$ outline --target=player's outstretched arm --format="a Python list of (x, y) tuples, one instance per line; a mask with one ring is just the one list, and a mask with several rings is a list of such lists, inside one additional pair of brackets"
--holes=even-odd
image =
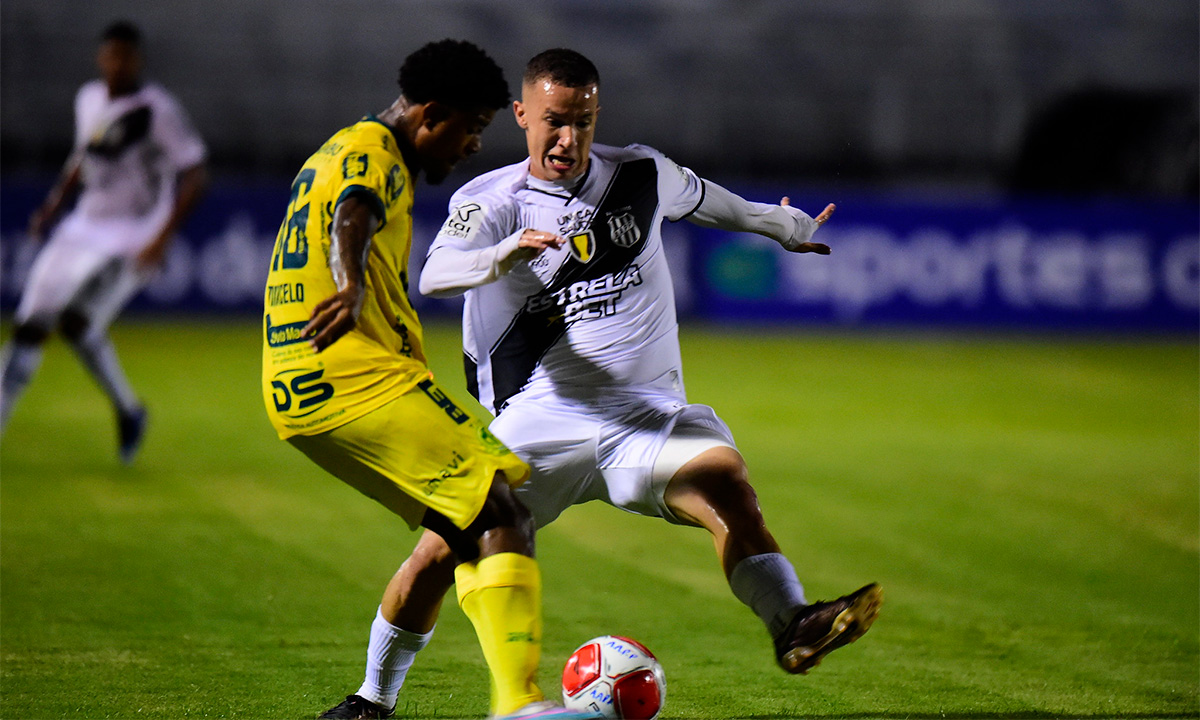
[(419, 287), (422, 294), (432, 297), (450, 297), (462, 294), (472, 288), (493, 282), (509, 272), (518, 262), (530, 260), (549, 248), (560, 248), (565, 241), (562, 237), (552, 233), (530, 229), (525, 229), (510, 236), (499, 243), (482, 249), (466, 250), (449, 245), (434, 245), (421, 272)]
[(829, 218), (837, 207), (830, 203), (815, 219), (799, 209), (791, 206), (789, 198), (784, 197), (779, 205), (773, 205), (748, 201), (709, 180), (703, 180), (705, 191), (704, 199), (694, 213), (687, 219), (698, 225), (732, 231), (757, 233), (774, 239), (790, 252), (829, 254), (831, 249), (826, 245), (810, 241), (813, 235)]
[(331, 235), (330, 264), (337, 291), (319, 302), (314, 308), (310, 320), (301, 333), (317, 353), (322, 351), (354, 328), (361, 312), (366, 287), (365, 270), (371, 245), (371, 240), (380, 225), (371, 205), (350, 194), (335, 207)]

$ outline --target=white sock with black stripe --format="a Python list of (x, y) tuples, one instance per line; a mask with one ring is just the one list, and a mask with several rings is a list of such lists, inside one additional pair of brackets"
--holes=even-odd
[(0, 371), (0, 433), (5, 428), (17, 401), (40, 365), (43, 351), (40, 344), (13, 341), (5, 348)]

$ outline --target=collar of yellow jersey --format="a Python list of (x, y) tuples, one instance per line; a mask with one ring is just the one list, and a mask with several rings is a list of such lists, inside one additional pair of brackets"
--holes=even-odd
[(415, 149), (409, 139), (394, 126), (385, 122), (372, 113), (367, 115), (363, 118), (362, 122), (373, 122), (381, 125), (389, 130), (396, 142), (396, 144), (405, 163), (411, 174), (415, 177), (420, 167), (419, 160)]

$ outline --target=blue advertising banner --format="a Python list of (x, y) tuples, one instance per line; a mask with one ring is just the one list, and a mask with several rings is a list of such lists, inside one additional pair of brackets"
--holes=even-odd
[[(838, 199), (839, 209), (816, 238), (834, 248), (831, 256), (789, 254), (764, 237), (715, 231), (683, 222), (664, 226), (664, 240), (672, 267), (681, 315), (719, 321), (751, 321), (853, 326), (894, 325), (1196, 332), (1200, 325), (1200, 214), (1196, 205), (1100, 201), (1088, 203), (937, 201), (865, 196)], [(288, 181), (273, 183), (220, 183), (212, 188), (175, 243), (162, 273), (132, 304), (132, 310), (260, 313), (268, 261), (287, 200)], [(0, 307), (9, 312), (15, 307), (37, 247), (26, 237), (27, 218), (43, 197), (48, 183), (7, 180), (0, 185)], [(427, 189), (414, 211), (413, 277), (418, 277), (427, 245), (443, 222), (448, 189)], [(426, 299), (413, 290), (413, 301), (420, 313), (456, 315), (461, 302)], [(825, 202), (809, 197), (795, 203), (815, 213)], [(746, 196), (764, 199), (776, 196), (752, 190)]]
[[(194, 312), (217, 313), (233, 312), (261, 314), (268, 267), (277, 231), (286, 210), (291, 180), (284, 178), (275, 183), (217, 183), (212, 186), (171, 247), (165, 266), (147, 288), (129, 304), (130, 311)], [(0, 308), (9, 313), (16, 307), (30, 267), (40, 247), (29, 239), (27, 229), (29, 216), (43, 200), (49, 184), (6, 180), (0, 187)], [(417, 239), (413, 254), (413, 277), (417, 277), (428, 245), (444, 219), (449, 190), (437, 189), (443, 194), (425, 193), (414, 210), (414, 233)], [(458, 313), (462, 301), (426, 299), (414, 290), (412, 294), (417, 311), (436, 313)]]
[[(845, 324), (910, 324), (1196, 331), (1200, 323), (1200, 215), (1195, 205), (1101, 202), (1076, 204), (1037, 202), (960, 203), (853, 198), (839, 203), (838, 211), (815, 239), (833, 248), (829, 257), (783, 253), (774, 242), (754, 235), (735, 235), (697, 228), (693, 259), (697, 314), (719, 320), (774, 320)], [(815, 211), (822, 204), (817, 202), (804, 204)]]

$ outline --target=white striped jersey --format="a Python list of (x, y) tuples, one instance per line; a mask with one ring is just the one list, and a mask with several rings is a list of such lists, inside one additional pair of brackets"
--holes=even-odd
[(652, 148), (636, 145), (621, 148), (593, 144), (586, 173), (570, 191), (530, 176), (528, 160), (486, 173), (463, 186), (451, 199), (449, 216), (430, 249), (431, 256), (444, 246), (468, 251), (488, 248), (529, 228), (555, 233), (569, 240), (561, 249), (548, 249), (532, 261), (519, 263), (497, 281), (467, 290), (464, 307), (463, 340), (468, 387), (484, 406), (499, 414), (516, 394), (550, 392), (566, 397), (595, 398), (610, 389), (649, 385), (684, 392), (673, 289), (661, 238), (662, 220), (679, 220), (694, 212), (704, 198), (704, 183), (690, 170), (679, 166)]
[(94, 80), (82, 86), (76, 96), (75, 108), (76, 118), (75, 152), (80, 156), (83, 188), (76, 211), (88, 219), (136, 219), (167, 211), (172, 202), (176, 174), (205, 161), (205, 145), (175, 97), (157, 83), (146, 83), (133, 93), (112, 98), (104, 81)]

